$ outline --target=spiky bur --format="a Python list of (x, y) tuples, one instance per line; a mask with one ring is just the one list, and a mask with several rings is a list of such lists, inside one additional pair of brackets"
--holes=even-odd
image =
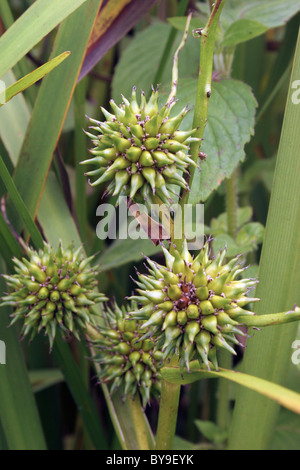
[(154, 343), (151, 338), (143, 339), (141, 332), (141, 323), (132, 319), (128, 319), (127, 311), (137, 306), (132, 305), (126, 309), (125, 305), (120, 308), (115, 302), (112, 308), (108, 307), (105, 310), (107, 322), (107, 326), (98, 330), (103, 337), (94, 341), (96, 354), (93, 359), (101, 364), (100, 381), (110, 384), (110, 392), (111, 394), (121, 387), (124, 399), (128, 396), (134, 396), (138, 391), (141, 396), (144, 408), (149, 401), (151, 396), (158, 397), (160, 393), (161, 380), (159, 372), (160, 362), (163, 354), (159, 351), (153, 351)]
[(175, 354), (179, 355), (181, 368), (185, 366), (189, 370), (190, 360), (197, 359), (209, 369), (213, 367), (218, 370), (217, 349), (223, 348), (235, 355), (234, 345), (239, 345), (236, 335), (246, 335), (239, 328), (239, 317), (253, 315), (252, 311), (243, 309), (246, 305), (260, 299), (247, 297), (248, 292), (258, 281), (251, 279), (236, 280), (238, 276), (244, 269), (238, 261), (239, 256), (224, 263), (226, 249), (222, 250), (213, 259), (210, 255), (209, 242), (205, 244), (197, 256), (193, 258), (188, 250), (186, 241), (181, 252), (171, 246), (170, 252), (162, 247), (165, 256), (166, 267), (148, 259), (149, 274), (138, 274), (137, 289), (138, 295), (130, 298), (142, 304), (141, 308), (130, 313), (131, 319), (144, 320), (142, 328), (146, 331), (145, 336), (151, 335), (157, 339), (156, 347), (163, 352), (163, 362)]
[(80, 163), (96, 166), (93, 170), (86, 173), (93, 181), (89, 183), (93, 186), (108, 182), (107, 192), (115, 196), (119, 195), (128, 197), (137, 202), (145, 201), (151, 205), (154, 195), (158, 195), (162, 202), (169, 205), (172, 201), (171, 195), (173, 191), (170, 185), (177, 185), (185, 190), (189, 189), (188, 184), (182, 174), (188, 173), (187, 168), (190, 164), (198, 166), (188, 155), (190, 142), (197, 139), (193, 137), (197, 129), (189, 131), (179, 131), (178, 129), (183, 119), (189, 111), (186, 106), (176, 117), (170, 117), (170, 111), (176, 101), (167, 102), (160, 110), (158, 104), (158, 90), (152, 92), (150, 99), (146, 101), (145, 95), (142, 91), (140, 105), (137, 101), (136, 90), (134, 86), (130, 102), (124, 96), (122, 104), (118, 107), (112, 99), (110, 103), (114, 115), (101, 108), (107, 121), (101, 122), (88, 118), (92, 124), (91, 128), (96, 134), (87, 133), (95, 147), (89, 151), (93, 157)]
[(88, 324), (96, 325), (97, 311), (92, 309), (94, 305), (107, 299), (104, 295), (95, 291), (97, 272), (88, 266), (95, 256), (85, 258), (82, 254), (82, 248), (75, 250), (71, 244), (66, 250), (60, 245), (55, 253), (49, 244), (44, 243), (44, 247), (38, 251), (28, 248), (28, 259), (24, 258), (20, 260), (14, 257), (15, 274), (3, 276), (11, 290), (2, 300), (1, 306), (10, 305), (15, 309), (12, 315), (11, 325), (20, 319), (23, 323), (21, 334), (25, 336), (30, 335), (30, 339), (43, 330), (48, 337), (52, 349), (57, 327), (61, 328), (63, 334), (71, 332), (79, 339), (79, 330), (84, 330)]

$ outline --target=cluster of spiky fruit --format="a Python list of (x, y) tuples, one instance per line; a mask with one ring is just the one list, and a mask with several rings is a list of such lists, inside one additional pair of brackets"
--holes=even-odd
[(49, 244), (44, 243), (44, 247), (38, 251), (28, 248), (28, 259), (24, 258), (20, 260), (14, 257), (15, 274), (3, 276), (11, 290), (3, 299), (2, 305), (9, 305), (15, 308), (12, 314), (12, 324), (18, 320), (23, 320), (22, 332), (23, 336), (30, 334), (32, 338), (43, 329), (48, 337), (52, 348), (57, 327), (61, 328), (64, 333), (71, 332), (79, 338), (79, 331), (86, 328), (87, 324), (96, 324), (95, 320), (98, 314), (92, 307), (97, 303), (107, 300), (104, 295), (93, 290), (97, 283), (96, 276), (97, 272), (88, 266), (94, 257), (85, 258), (82, 254), (82, 248), (75, 250), (72, 244), (65, 250), (60, 243), (56, 253)]
[(143, 200), (151, 203), (153, 195), (157, 195), (163, 203), (168, 204), (173, 201), (170, 195), (173, 191), (171, 185), (178, 185), (184, 189), (188, 189), (188, 184), (182, 175), (190, 164), (197, 166), (188, 154), (190, 141), (197, 140), (194, 136), (196, 129), (189, 131), (178, 131), (179, 127), (188, 110), (186, 106), (176, 117), (169, 117), (171, 109), (175, 101), (165, 104), (160, 110), (158, 104), (158, 90), (152, 91), (151, 98), (147, 101), (142, 91), (141, 101), (138, 105), (134, 86), (130, 102), (122, 95), (123, 103), (118, 107), (112, 99), (110, 102), (114, 115), (102, 108), (106, 121), (100, 122), (90, 118), (91, 128), (99, 134), (86, 133), (91, 137), (94, 148), (90, 150), (93, 157), (80, 163), (96, 165), (96, 169), (86, 173), (87, 176), (95, 178), (90, 184), (94, 186), (103, 183), (109, 183), (107, 190), (108, 194), (128, 196), (132, 200)]
[(142, 328), (148, 330), (144, 337), (151, 335), (157, 339), (156, 347), (163, 352), (163, 361), (176, 354), (180, 357), (181, 367), (186, 366), (189, 371), (190, 360), (197, 359), (209, 369), (211, 365), (218, 370), (217, 349), (223, 348), (236, 355), (233, 345), (240, 344), (235, 335), (241, 335), (245, 334), (239, 329), (239, 319), (254, 313), (243, 308), (249, 303), (260, 299), (246, 297), (247, 293), (258, 281), (251, 279), (236, 280), (237, 276), (245, 269), (238, 262), (239, 256), (223, 264), (226, 253), (226, 249), (219, 252), (213, 259), (210, 255), (210, 246), (208, 241), (203, 247), (195, 258), (191, 257), (186, 241), (181, 252), (171, 246), (170, 251), (162, 247), (165, 256), (166, 266), (161, 265), (148, 258), (149, 274), (138, 274), (138, 295), (130, 298), (142, 304), (141, 308), (130, 313), (131, 318), (144, 321)]
[(99, 377), (102, 382), (110, 383), (110, 393), (113, 393), (121, 387), (124, 399), (128, 396), (134, 396), (138, 390), (142, 399), (142, 403), (145, 408), (150, 399), (150, 395), (159, 396), (161, 384), (161, 378), (159, 372), (160, 362), (163, 354), (159, 351), (154, 351), (154, 341), (150, 338), (144, 339), (141, 333), (141, 323), (133, 319), (128, 319), (127, 313), (133, 306), (127, 309), (123, 306), (120, 308), (115, 302), (112, 308), (107, 307), (105, 311), (107, 323), (106, 327), (101, 326), (99, 330), (102, 338), (95, 340), (95, 347), (100, 351), (93, 359), (102, 365), (102, 369)]

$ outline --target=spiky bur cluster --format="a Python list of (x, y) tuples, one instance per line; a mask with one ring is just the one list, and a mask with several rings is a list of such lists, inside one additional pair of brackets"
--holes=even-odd
[(10, 293), (3, 297), (1, 306), (9, 305), (14, 308), (11, 324), (19, 320), (23, 321), (22, 336), (30, 335), (30, 339), (43, 330), (48, 337), (51, 349), (58, 326), (64, 333), (71, 332), (79, 339), (79, 330), (85, 329), (87, 324), (96, 324), (97, 312), (92, 309), (94, 305), (108, 299), (102, 294), (94, 291), (97, 282), (96, 277), (97, 272), (88, 266), (95, 256), (85, 258), (82, 254), (82, 248), (75, 250), (71, 244), (66, 250), (60, 245), (55, 253), (50, 245), (45, 243), (43, 248), (38, 251), (28, 248), (28, 259), (24, 258), (20, 260), (14, 257), (15, 275), (3, 275), (11, 289)]
[(258, 281), (251, 279), (236, 280), (237, 276), (245, 269), (238, 262), (239, 256), (224, 264), (226, 249), (220, 252), (212, 259), (208, 241), (194, 259), (191, 255), (185, 242), (181, 253), (171, 246), (171, 252), (162, 247), (165, 256), (166, 266), (161, 265), (148, 258), (149, 274), (138, 274), (137, 289), (139, 295), (130, 297), (142, 305), (140, 309), (130, 313), (131, 319), (144, 320), (142, 328), (149, 331), (144, 336), (151, 335), (157, 339), (156, 347), (163, 352), (163, 362), (175, 354), (179, 355), (181, 368), (185, 366), (189, 369), (190, 360), (197, 359), (209, 369), (213, 367), (218, 370), (217, 351), (220, 347), (236, 354), (233, 346), (239, 343), (235, 335), (245, 335), (239, 328), (239, 316), (253, 315), (253, 312), (243, 309), (246, 304), (260, 299), (247, 297), (247, 293)]
[(94, 148), (89, 151), (94, 157), (80, 163), (95, 165), (97, 168), (85, 174), (95, 180), (89, 183), (93, 186), (103, 183), (109, 183), (107, 193), (114, 195), (128, 196), (131, 200), (151, 202), (156, 194), (166, 205), (171, 203), (172, 184), (178, 185), (185, 190), (190, 188), (182, 173), (187, 173), (188, 164), (197, 165), (188, 154), (190, 142), (197, 139), (191, 136), (195, 135), (196, 129), (189, 131), (179, 131), (178, 129), (183, 119), (188, 112), (187, 106), (175, 117), (169, 118), (171, 109), (175, 102), (166, 103), (160, 110), (158, 104), (158, 90), (152, 92), (150, 99), (147, 102), (143, 91), (140, 104), (137, 103), (136, 89), (134, 86), (130, 102), (122, 95), (123, 103), (118, 107), (112, 99), (110, 103), (114, 115), (102, 108), (106, 121), (100, 122), (90, 118), (91, 128), (99, 134), (87, 133), (92, 140)]
[(121, 387), (124, 399), (128, 396), (134, 396), (138, 390), (142, 399), (142, 404), (145, 407), (149, 401), (151, 395), (158, 397), (160, 393), (161, 379), (159, 372), (159, 368), (162, 355), (160, 351), (153, 351), (154, 343), (151, 338), (143, 339), (141, 332), (141, 323), (133, 319), (127, 319), (127, 311), (137, 307), (132, 305), (126, 309), (124, 305), (120, 308), (116, 303), (111, 308), (107, 307), (105, 310), (107, 322), (107, 327), (101, 326), (100, 331), (102, 338), (95, 340), (95, 347), (98, 352), (93, 359), (101, 363), (100, 381), (110, 383), (110, 393), (113, 393)]

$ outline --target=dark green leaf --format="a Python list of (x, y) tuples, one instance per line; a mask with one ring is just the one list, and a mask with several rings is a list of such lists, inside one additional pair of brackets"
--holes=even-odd
[[(244, 147), (253, 133), (255, 111), (257, 103), (249, 87), (245, 84), (239, 81), (231, 79), (228, 79), (213, 83), (212, 92), (209, 106), (207, 123), (204, 134), (204, 139), (201, 145), (201, 150), (207, 154), (206, 161), (200, 162), (201, 172), (197, 168), (188, 202), (194, 204), (205, 201), (214, 189), (216, 189), (224, 178), (229, 177), (239, 162), (243, 161), (245, 156)], [(185, 104), (194, 105), (197, 85), (196, 80), (186, 79), (180, 81), (177, 95), (178, 101), (172, 110), (172, 114), (178, 113)], [(181, 126), (183, 130), (191, 129), (193, 116), (191, 111), (183, 121)]]
[(214, 443), (219, 444), (223, 442), (226, 438), (227, 436), (227, 432), (223, 430), (220, 429), (214, 422), (205, 420), (201, 420), (197, 419), (196, 421), (195, 419), (195, 425), (205, 438)]
[(109, 269), (113, 269), (133, 261), (139, 261), (143, 258), (143, 254), (147, 256), (151, 256), (161, 251), (160, 246), (156, 246), (148, 239), (142, 239), (134, 240), (129, 238), (124, 240), (117, 239), (104, 253), (98, 260), (102, 271), (105, 271)]
[[(161, 23), (154, 23), (143, 31), (138, 33), (124, 51), (116, 67), (112, 85), (112, 92), (114, 100), (118, 103), (121, 101), (121, 93), (126, 97), (131, 95), (134, 84), (139, 92), (140, 88), (147, 93), (150, 89), (163, 51), (162, 45), (166, 43), (171, 27), (172, 26)], [(199, 42), (193, 38), (188, 37), (186, 44), (179, 56), (179, 77), (193, 76), (197, 77), (199, 62)], [(160, 84), (165, 84), (171, 81), (171, 77), (172, 63), (173, 55), (181, 39), (178, 34), (178, 38), (175, 40), (161, 79)]]

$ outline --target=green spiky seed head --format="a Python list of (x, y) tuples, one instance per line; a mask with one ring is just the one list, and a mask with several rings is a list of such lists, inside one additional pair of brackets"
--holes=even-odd
[(122, 391), (124, 400), (129, 396), (134, 396), (138, 391), (141, 397), (144, 408), (149, 402), (151, 395), (158, 398), (160, 394), (161, 383), (161, 379), (159, 371), (162, 353), (159, 351), (154, 352), (154, 342), (149, 336), (146, 340), (141, 333), (141, 323), (136, 320), (128, 319), (127, 311), (137, 306), (133, 304), (126, 308), (125, 306), (119, 307), (115, 302), (112, 308), (108, 307), (105, 310), (107, 323), (106, 327), (98, 327), (102, 338), (95, 340), (95, 344), (96, 355), (93, 359), (101, 364), (100, 381), (109, 384), (111, 394), (120, 388)]
[(96, 135), (87, 133), (92, 140), (94, 148), (90, 150), (93, 157), (80, 163), (93, 165), (93, 170), (86, 173), (92, 186), (108, 182), (107, 192), (115, 196), (122, 195), (138, 202), (146, 201), (150, 204), (156, 194), (166, 205), (172, 202), (171, 193), (171, 185), (178, 185), (184, 189), (189, 189), (188, 184), (182, 173), (186, 173), (189, 164), (198, 165), (188, 156), (190, 141), (197, 140), (194, 136), (196, 129), (187, 132), (177, 130), (188, 111), (186, 106), (176, 117), (170, 117), (170, 112), (175, 101), (165, 104), (160, 110), (158, 104), (158, 90), (153, 90), (148, 102), (142, 91), (140, 104), (137, 102), (136, 91), (134, 86), (130, 101), (124, 97), (121, 105), (117, 106), (113, 100), (109, 101), (113, 111), (113, 115), (102, 108), (106, 121), (102, 122), (89, 118)]
[(9, 305), (14, 308), (11, 325), (18, 320), (23, 321), (22, 336), (30, 335), (30, 339), (43, 330), (48, 337), (52, 349), (57, 327), (64, 333), (72, 332), (78, 339), (80, 330), (85, 330), (87, 324), (96, 324), (95, 320), (98, 314), (93, 306), (108, 299), (102, 294), (95, 291), (97, 272), (88, 266), (95, 256), (85, 258), (82, 254), (82, 248), (75, 250), (72, 244), (65, 250), (60, 243), (56, 253), (49, 244), (44, 243), (44, 247), (38, 251), (28, 248), (28, 257), (21, 260), (14, 258), (15, 274), (3, 276), (11, 290), (2, 300), (1, 306)]
[(245, 335), (239, 328), (239, 316), (254, 315), (251, 311), (243, 309), (246, 305), (259, 299), (247, 297), (248, 291), (258, 282), (253, 279), (243, 279), (237, 280), (238, 275), (245, 269), (238, 263), (239, 256), (225, 263), (226, 249), (220, 251), (215, 257), (211, 257), (208, 241), (203, 247), (197, 256), (193, 258), (184, 242), (181, 253), (172, 246), (169, 251), (162, 246), (166, 262), (166, 267), (148, 259), (150, 273), (146, 275), (138, 274), (138, 295), (130, 298), (142, 304), (141, 308), (130, 313), (131, 318), (144, 319), (143, 327), (151, 335), (157, 339), (156, 347), (163, 352), (163, 361), (175, 354), (179, 355), (181, 367), (186, 366), (189, 371), (190, 360), (197, 359), (209, 369), (213, 367), (218, 370), (217, 351), (221, 347), (235, 354), (234, 345), (239, 343), (235, 335)]

